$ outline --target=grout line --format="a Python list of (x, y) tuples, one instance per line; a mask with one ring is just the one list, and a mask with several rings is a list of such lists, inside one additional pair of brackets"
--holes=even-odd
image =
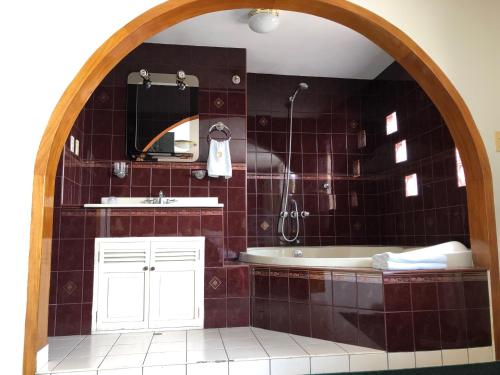
[(141, 373), (142, 371), (143, 366), (144, 368), (145, 361), (149, 353), (149, 351), (151, 347), (155, 332), (156, 331), (153, 331), (151, 336), (151, 340), (150, 341), (146, 352), (143, 360), (141, 366)]

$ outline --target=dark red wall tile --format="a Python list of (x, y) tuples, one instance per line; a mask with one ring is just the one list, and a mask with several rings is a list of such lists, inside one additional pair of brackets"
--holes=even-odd
[(235, 267), (227, 267), (227, 297), (249, 297), (249, 269), (247, 266)]
[(270, 329), (270, 313), (269, 300), (265, 299), (257, 298), (252, 298), (252, 326), (265, 329)]
[(312, 337), (334, 341), (333, 311), (331, 306), (321, 305), (311, 305), (311, 319)]
[(343, 308), (339, 308), (333, 307), (333, 341), (340, 342), (355, 345), (357, 344), (358, 330), (358, 314), (356, 309)]
[(289, 294), (288, 291), (288, 270), (272, 269), (270, 271), (270, 276), (269, 280), (270, 286), (270, 298), (275, 299), (279, 299), (288, 301)]
[(311, 336), (311, 311), (309, 303), (300, 303), (290, 302), (290, 333), (298, 335), (307, 336)]
[(441, 333), (441, 343), (442, 349), (454, 349), (467, 347), (467, 340), (466, 317), (465, 310), (445, 310), (439, 312)]
[(244, 327), (250, 325), (250, 298), (227, 298), (227, 327)]
[(269, 304), (270, 318), (270, 329), (276, 331), (289, 333), (290, 329), (290, 318), (289, 305), (288, 301), (270, 300)]
[(226, 297), (227, 289), (227, 279), (226, 268), (221, 267), (219, 268), (205, 268), (205, 280), (204, 284), (205, 290), (205, 298), (221, 298)]
[(205, 299), (205, 303), (204, 305), (205, 311), (204, 324), (204, 328), (221, 328), (226, 327), (227, 323), (227, 311), (226, 313), (227, 305), (227, 300), (224, 298), (214, 298), (212, 299)]
[(413, 312), (414, 335), (415, 345), (415, 351), (437, 350), (441, 350), (440, 336), (439, 315), (438, 311), (420, 311), (418, 312)]
[(392, 352), (408, 352), (414, 351), (412, 312), (398, 312), (396, 313), (386, 313), (386, 318), (387, 351)]

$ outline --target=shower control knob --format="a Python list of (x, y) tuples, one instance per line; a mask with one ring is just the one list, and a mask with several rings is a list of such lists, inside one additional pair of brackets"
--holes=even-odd
[(308, 211), (302, 211), (300, 214), (302, 218), (304, 218), (310, 216), (310, 212)]
[(288, 215), (289, 213), (285, 211), (281, 211), (283, 212), (280, 212), (280, 216), (281, 218), (285, 218), (289, 216)]
[(292, 211), (290, 215), (292, 218), (297, 218), (299, 214), (298, 211)]

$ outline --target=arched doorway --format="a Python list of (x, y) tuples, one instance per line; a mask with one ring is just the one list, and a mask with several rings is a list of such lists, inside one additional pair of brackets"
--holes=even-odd
[[(35, 166), (33, 192), (27, 309), (26, 315), (24, 359), (24, 374), (34, 374), (36, 351), (46, 343), (53, 205), (56, 168), (65, 141), (76, 118), (93, 91), (110, 70), (126, 55), (144, 41), (165, 28), (190, 18), (209, 12), (241, 8), (275, 8), (312, 14), (340, 23), (362, 34), (377, 44), (396, 59), (413, 77), (424, 90), (440, 111), (447, 124), (461, 155), (467, 176), (468, 207), (471, 242), (475, 264), (489, 269), (491, 273), (494, 316), (500, 314), (500, 303), (497, 242), (495, 224), (491, 173), (484, 145), (470, 113), (457, 91), (439, 68), (422, 49), (400, 30), (382, 18), (367, 10), (343, 0), (307, 0), (291, 2), (287, 0), (171, 0), (144, 13), (119, 30), (93, 54), (68, 87), (53, 112), (40, 144)], [(495, 321), (495, 341), (500, 342), (500, 324)], [(500, 349), (497, 347), (497, 359), (500, 355)]]

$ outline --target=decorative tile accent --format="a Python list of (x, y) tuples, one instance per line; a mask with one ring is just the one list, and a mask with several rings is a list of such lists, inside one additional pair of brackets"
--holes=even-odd
[(221, 287), (222, 282), (217, 276), (213, 276), (211, 280), (210, 279), (209, 284), (215, 291), (220, 285)]
[(77, 289), (77, 285), (72, 281), (70, 279), (63, 287), (64, 291), (69, 295), (71, 295)]
[(224, 106), (225, 102), (219, 97), (218, 97), (214, 100), (213, 104), (219, 109)]
[(269, 120), (265, 117), (260, 117), (258, 121), (258, 124), (263, 127), (266, 127), (269, 122)]
[(263, 221), (260, 225), (260, 228), (265, 231), (267, 231), (269, 229), (270, 225), (267, 221)]

